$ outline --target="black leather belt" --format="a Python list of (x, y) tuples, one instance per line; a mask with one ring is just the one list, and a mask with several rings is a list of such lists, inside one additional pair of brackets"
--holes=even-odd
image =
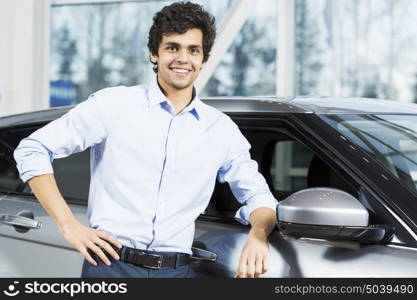
[(136, 249), (124, 246), (122, 248), (117, 250), (120, 257), (120, 260), (129, 263), (139, 266), (152, 269), (159, 269), (162, 267), (176, 267), (185, 265), (189, 263), (190, 259), (190, 255), (185, 253), (176, 253), (172, 252), (165, 254), (162, 252), (156, 252), (144, 250)]

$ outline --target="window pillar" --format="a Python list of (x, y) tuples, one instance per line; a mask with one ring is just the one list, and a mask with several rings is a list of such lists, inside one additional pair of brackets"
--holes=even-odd
[(49, 54), (49, 18), (50, 0), (2, 0), (0, 3), (0, 26), (8, 30), (0, 30), (0, 39), (2, 42), (0, 49), (0, 91), (1, 95), (0, 104), (0, 115), (4, 115), (23, 112), (40, 109), (47, 108), (49, 99), (49, 70), (48, 66)]
[(276, 96), (284, 98), (294, 96), (294, 45), (295, 37), (294, 26), (295, 22), (294, 18), (295, 0), (278, 0), (277, 27), (277, 50), (276, 59), (277, 63), (276, 84)]

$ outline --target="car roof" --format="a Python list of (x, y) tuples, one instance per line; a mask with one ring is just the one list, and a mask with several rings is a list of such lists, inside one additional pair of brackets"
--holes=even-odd
[(298, 106), (302, 106), (305, 110), (310, 110), (317, 114), (392, 114), (417, 114), (417, 104), (404, 102), (371, 98), (366, 98), (338, 97), (297, 97), (290, 101)]
[[(268, 115), (282, 113), (323, 114), (417, 114), (417, 104), (394, 101), (365, 98), (337, 97), (305, 97), (285, 98), (267, 97), (210, 97), (202, 98), (203, 102), (218, 109), (223, 112), (232, 114), (237, 113), (259, 114)], [(0, 118), (0, 127), (19, 125), (23, 124), (47, 122), (58, 118), (75, 106), (64, 106), (44, 110), (8, 116)]]

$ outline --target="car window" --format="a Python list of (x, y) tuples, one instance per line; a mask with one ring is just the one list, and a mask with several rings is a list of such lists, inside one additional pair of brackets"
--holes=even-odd
[[(80, 201), (87, 201), (88, 195), (90, 178), (89, 155), (90, 151), (88, 150), (83, 152), (74, 154), (68, 157), (54, 160), (53, 163), (54, 174), (60, 191), (66, 200), (70, 200), (74, 199)], [(40, 127), (38, 126), (29, 126), (31, 127), (4, 129), (0, 131), (0, 190), (10, 192), (31, 193), (29, 186), (20, 179), (13, 156), (13, 152), (21, 140), (26, 137)]]
[(357, 190), (348, 183), (333, 167), (322, 160), (319, 155), (299, 141), (287, 136), (287, 139), (272, 142), (272, 157), (269, 172), (265, 174), (266, 177), (270, 176), (270, 187), (277, 199), (281, 200), (300, 190), (313, 187), (327, 187), (336, 188), (347, 192), (357, 197)]
[(2, 191), (13, 192), (17, 191), (23, 187), (24, 183), (19, 179), (16, 167), (12, 157), (10, 157), (4, 149), (0, 146), (0, 190)]
[(308, 148), (299, 142), (294, 140), (284, 141), (278, 141), (275, 143), (273, 157), (270, 170), (274, 189), (277, 191), (294, 191), (306, 188), (308, 187), (307, 179), (309, 167), (314, 155)]
[[(244, 134), (252, 146), (251, 153), (252, 158), (258, 162), (259, 170), (265, 177), (275, 197), (280, 200), (303, 188), (318, 186), (328, 186), (342, 189), (356, 196), (356, 191), (346, 184), (340, 176), (305, 145), (287, 135), (264, 131), (242, 130)], [(88, 197), (90, 178), (90, 153), (89, 149), (83, 152), (74, 154), (66, 158), (54, 160), (53, 167), (58, 186), (65, 199), (70, 200), (74, 199), (86, 202)], [(37, 127), (8, 130), (1, 131), (0, 156), (0, 190), (30, 193), (30, 188), (20, 180), (13, 157), (13, 151), (21, 139), (31, 134)], [(217, 181), (208, 209), (204, 212), (211, 215), (233, 217), (236, 212), (242, 205), (234, 197), (227, 183), (222, 184)]]
[[(312, 187), (331, 187), (343, 190), (357, 197), (359, 192), (352, 186), (331, 166), (323, 161), (318, 154), (313, 151), (302, 143), (287, 134), (269, 131), (255, 130), (242, 130), (242, 132), (251, 144), (251, 157), (258, 162), (259, 170), (265, 178), (273, 194), (278, 201), (282, 200), (299, 190)], [(217, 182), (211, 199), (209, 205), (205, 211), (204, 214), (225, 217), (233, 217), (238, 209), (242, 206), (234, 197), (227, 183), (222, 184)]]
[(16, 167), (16, 163), (13, 157), (13, 152), (20, 140), (27, 136), (37, 129), (35, 127), (30, 127), (22, 129), (4, 129), (0, 131), (0, 190), (8, 192), (22, 192), (25, 188), (26, 184), (19, 178), (19, 175)]
[(333, 115), (319, 116), (346, 138), (366, 152), (374, 159), (382, 165), (413, 193), (417, 194), (417, 115), (358, 115), (351, 114), (347, 115)]
[(89, 190), (90, 178), (90, 150), (88, 149), (82, 152), (73, 154), (68, 157), (54, 160), (53, 163), (54, 174), (61, 193), (67, 200), (75, 199), (87, 202)]

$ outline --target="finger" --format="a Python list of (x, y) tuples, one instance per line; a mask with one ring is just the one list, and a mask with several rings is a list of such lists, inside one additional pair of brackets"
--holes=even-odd
[(103, 249), (110, 255), (115, 259), (118, 260), (120, 259), (119, 255), (117, 253), (111, 245), (103, 240), (97, 237), (98, 238), (94, 241), (96, 245)]
[(255, 258), (252, 254), (248, 259), (247, 270), (247, 277), (252, 278), (254, 277), (255, 273)]
[(87, 250), (88, 249), (84, 247), (78, 250), (91, 265), (97, 266), (97, 262), (93, 259)]
[(122, 246), (122, 244), (115, 238), (111, 235), (107, 233), (102, 231), (96, 230), (97, 235), (102, 239), (103, 239), (109, 242), (115, 246), (116, 247), (120, 249)]
[(248, 260), (248, 257), (245, 251), (240, 254), (239, 263), (239, 264), (236, 271), (236, 277), (239, 278), (245, 278), (246, 276)]
[(88, 248), (92, 250), (106, 265), (110, 266), (111, 264), (109, 260), (102, 250), (97, 246), (93, 243), (91, 241), (88, 245)]
[(239, 265), (236, 276), (238, 278), (246, 278), (247, 270), (247, 264), (243, 264), (245, 265)]
[(260, 277), (262, 275), (263, 267), (263, 261), (262, 256), (258, 256), (255, 262), (256, 266), (255, 264), (255, 277)]
[(268, 269), (269, 263), (269, 256), (268, 254), (264, 256), (263, 261), (263, 266), (262, 273), (266, 273)]
[(236, 277), (239, 278), (244, 278), (246, 277), (247, 269), (247, 257), (244, 255), (243, 254), (240, 258), (240, 259), (237, 271)]

